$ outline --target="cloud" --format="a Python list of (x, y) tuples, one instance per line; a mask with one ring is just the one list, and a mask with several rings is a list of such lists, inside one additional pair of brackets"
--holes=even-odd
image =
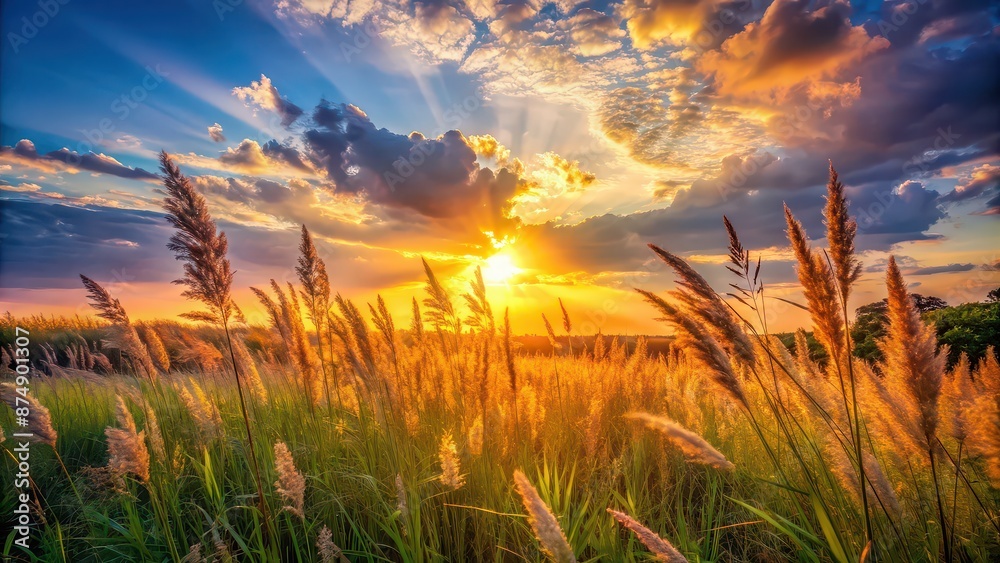
[(987, 215), (1000, 214), (1000, 166), (992, 164), (984, 164), (975, 168), (967, 178), (956, 186), (954, 190), (942, 196), (941, 201), (949, 203), (958, 202), (992, 196), (987, 203), (986, 208), (977, 213)]
[(917, 268), (907, 272), (907, 275), (916, 276), (921, 276), (945, 273), (966, 272), (974, 269), (976, 265), (969, 263), (961, 264), (955, 263), (945, 265)]
[(222, 126), (218, 123), (214, 123), (213, 125), (208, 126), (207, 130), (212, 141), (219, 143), (227, 141), (224, 135)]
[(532, 179), (537, 183), (544, 186), (557, 187), (560, 192), (581, 192), (594, 183), (597, 178), (595, 174), (581, 170), (578, 161), (571, 161), (553, 152), (547, 152), (539, 156), (539, 167), (532, 171)]
[(620, 28), (617, 20), (603, 13), (590, 8), (582, 8), (561, 24), (569, 31), (573, 52), (585, 57), (592, 57), (606, 55), (621, 48), (621, 41), (627, 33)]
[(65, 171), (76, 174), (79, 170), (84, 170), (131, 179), (146, 180), (159, 180), (158, 176), (140, 168), (132, 168), (124, 165), (114, 158), (103, 154), (96, 154), (92, 152), (82, 154), (63, 148), (43, 155), (38, 153), (33, 142), (27, 139), (21, 139), (13, 147), (7, 146), (0, 147), (0, 162), (15, 164), (48, 171)]
[(509, 216), (512, 198), (524, 189), (517, 174), (505, 168), (496, 171), (478, 166), (475, 149), (459, 131), (448, 131), (433, 140), (415, 132), (407, 136), (376, 127), (364, 112), (354, 106), (322, 103), (316, 109), (312, 117), (319, 127), (305, 131), (304, 138), (311, 159), (316, 166), (325, 171), (340, 192), (363, 193), (370, 202), (391, 208), (406, 209), (432, 219), (475, 225), (477, 230), (503, 233), (515, 227), (516, 221)]
[(435, 62), (442, 61), (461, 61), (475, 37), (473, 22), (467, 18), (456, 8), (443, 2), (413, 2), (413, 14), (412, 19), (399, 13), (393, 25), (384, 26), (383, 35), (399, 45), (406, 46), (415, 54)]
[(650, 49), (660, 44), (684, 45), (696, 36), (718, 5), (724, 3), (718, 0), (626, 0), (622, 8), (622, 14), (627, 20), (627, 27), (633, 44), (639, 49)]
[(273, 139), (261, 146), (256, 140), (244, 139), (236, 147), (228, 147), (215, 158), (192, 153), (172, 155), (178, 163), (203, 169), (239, 173), (275, 175), (311, 175), (316, 172), (303, 158), (302, 154), (295, 147)]
[(760, 21), (748, 24), (743, 31), (727, 39), (718, 51), (708, 52), (694, 64), (698, 70), (713, 77), (713, 83), (719, 94), (755, 101), (783, 100), (791, 88), (809, 85), (818, 81), (838, 80), (851, 71), (851, 67), (868, 56), (888, 47), (888, 41), (881, 37), (871, 37), (863, 27), (851, 25), (849, 18), (851, 7), (846, 1), (837, 0), (813, 9), (810, 0), (777, 0), (768, 7)]
[(89, 206), (75, 206), (27, 201), (7, 200), (0, 202), (0, 214), (6, 235), (3, 247), (4, 274), (0, 286), (5, 289), (80, 288), (76, 273), (84, 273), (98, 279), (107, 279), (126, 272), (129, 279), (137, 282), (146, 281), (166, 282), (174, 278), (179, 271), (164, 242), (169, 238), (169, 227), (162, 219), (162, 213)]
[(852, 213), (856, 218), (858, 225), (858, 244), (860, 249), (883, 249), (900, 242), (916, 240), (928, 240), (940, 237), (926, 232), (947, 214), (941, 205), (941, 197), (936, 191), (927, 189), (919, 182), (907, 181), (894, 189), (884, 184), (871, 184), (847, 189)]
[(38, 192), (42, 190), (41, 186), (35, 183), (23, 182), (15, 186), (0, 180), (0, 190), (11, 192), (20, 192), (24, 193), (33, 192)]
[(232, 93), (245, 103), (247, 107), (272, 111), (280, 117), (282, 126), (288, 127), (303, 113), (302, 109), (286, 99), (281, 97), (277, 89), (268, 77), (262, 74), (260, 81), (253, 81), (250, 86), (233, 88)]

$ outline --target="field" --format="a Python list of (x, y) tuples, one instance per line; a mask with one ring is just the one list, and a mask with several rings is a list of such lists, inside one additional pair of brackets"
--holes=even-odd
[[(913, 306), (894, 261), (887, 267), (888, 337), (881, 342), (884, 360), (873, 365), (852, 357), (845, 301), (858, 270), (842, 189), (832, 177), (827, 211), (830, 251), (810, 248), (796, 220), (788, 213), (789, 235), (816, 338), (826, 351), (822, 365), (809, 356), (803, 331), (789, 350), (763, 326), (766, 293), (759, 281), (759, 266), (729, 229), (736, 298), (724, 301), (685, 261), (655, 246), (651, 250), (676, 272), (678, 290), (642, 293), (677, 338), (653, 350), (641, 336), (632, 347), (615, 338), (575, 334), (568, 309), (549, 326), (548, 351), (512, 336), (506, 315), (492, 310), (480, 275), (462, 296), (448, 293), (428, 265), (425, 301), (414, 300), (412, 319), (392, 318), (381, 299), (364, 309), (331, 290), (325, 267), (304, 227), (297, 285), (256, 290), (272, 326), (245, 326), (231, 297), (226, 246), (192, 188), (164, 154), (171, 222), (179, 230), (170, 247), (186, 262), (185, 291), (209, 311), (189, 316), (200, 325), (130, 321), (123, 305), (87, 277), (83, 282), (102, 319), (4, 318), (2, 329), (6, 436), (15, 430), (16, 389), (30, 383), (34, 505), (29, 508), (45, 524), (32, 531), (35, 549), (19, 549), (12, 521), (5, 524), (4, 555), (15, 559), (57, 561), (575, 561), (921, 561), (995, 561), (1000, 555), (1000, 367), (992, 348), (977, 362), (964, 357), (952, 366)], [(16, 379), (17, 327), (29, 332), (33, 378)], [(16, 473), (16, 438), (4, 441), (4, 473)], [(14, 515), (18, 502), (9, 486), (2, 491), (3, 516)]]

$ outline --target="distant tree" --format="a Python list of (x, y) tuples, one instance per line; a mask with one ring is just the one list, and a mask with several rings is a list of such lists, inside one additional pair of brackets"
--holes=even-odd
[(1000, 287), (992, 290), (987, 294), (986, 299), (987, 303), (995, 303), (1000, 302)]
[(940, 344), (949, 346), (949, 365), (954, 363), (962, 352), (966, 353), (973, 365), (983, 357), (988, 346), (1000, 342), (1000, 301), (990, 303), (970, 303), (933, 311), (924, 316), (925, 320), (934, 324)]
[[(851, 333), (855, 356), (872, 362), (881, 360), (882, 356), (877, 344), (885, 335), (885, 323), (888, 304), (887, 298), (880, 301), (871, 303), (857, 308), (855, 321), (851, 329)], [(913, 294), (912, 298), (918, 310), (922, 314), (949, 307), (945, 301), (937, 297)]]

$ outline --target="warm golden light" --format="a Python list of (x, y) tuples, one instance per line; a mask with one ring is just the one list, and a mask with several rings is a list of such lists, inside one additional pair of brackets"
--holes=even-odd
[(486, 259), (482, 271), (485, 283), (503, 283), (508, 281), (522, 271), (515, 263), (513, 258), (508, 252), (500, 252)]

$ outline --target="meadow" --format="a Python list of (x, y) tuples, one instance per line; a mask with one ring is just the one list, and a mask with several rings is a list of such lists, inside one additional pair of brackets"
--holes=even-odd
[[(4, 318), (0, 324), (5, 401), (14, 397), (15, 326), (31, 332), (34, 512), (44, 525), (33, 531), (33, 549), (14, 546), (15, 531), (4, 532), (3, 556), (24, 561), (648, 561), (994, 561), (1000, 558), (1000, 366), (993, 348), (981, 360), (947, 363), (948, 354), (914, 308), (899, 270), (891, 260), (886, 273), (888, 324), (881, 362), (869, 363), (853, 356), (847, 300), (861, 270), (842, 186), (832, 171), (826, 210), (827, 246), (815, 248), (787, 209), (789, 243), (795, 253), (805, 302), (788, 305), (808, 309), (824, 359), (811, 358), (803, 330), (788, 348), (767, 331), (766, 267), (743, 246), (727, 219), (734, 286), (719, 294), (682, 258), (651, 244), (651, 252), (675, 271), (676, 290), (638, 289), (674, 336), (667, 352), (609, 337), (575, 334), (572, 312), (555, 301), (546, 320), (549, 351), (523, 350), (504, 312), (493, 310), (479, 272), (461, 295), (449, 292), (425, 262), (426, 294), (407, 319), (393, 318), (381, 299), (361, 306), (333, 291), (334, 280), (303, 226), (297, 283), (254, 290), (270, 319), (269, 326), (247, 326), (234, 300), (225, 237), (216, 228), (200, 195), (164, 153), (165, 208), (176, 233), (168, 245), (185, 264), (180, 286), (201, 309), (186, 316), (199, 324), (131, 321), (124, 305), (88, 277), (82, 279), (100, 318)], [(4, 474), (16, 472), (12, 438), (4, 441)], [(0, 492), (2, 519), (15, 511), (13, 488)], [(8, 437), (15, 427), (12, 409), (0, 417)]]

